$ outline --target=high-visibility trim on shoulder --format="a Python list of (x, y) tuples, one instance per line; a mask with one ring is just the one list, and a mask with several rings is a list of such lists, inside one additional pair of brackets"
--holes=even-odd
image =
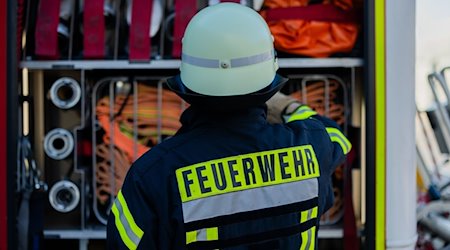
[(114, 215), (115, 219), (115, 224), (121, 238), (125, 245), (130, 249), (136, 249), (144, 233), (137, 225), (129, 210), (126, 202), (120, 189), (116, 199), (111, 209)]
[(240, 191), (289, 183), (318, 177), (320, 176), (319, 165), (313, 147), (309, 145), (298, 146), (233, 156), (199, 163), (181, 168), (176, 170), (176, 177), (181, 198), (183, 203), (198, 199)]
[(339, 144), (343, 151), (345, 155), (346, 154), (350, 152), (352, 145), (348, 139), (346, 137), (339, 129), (331, 127), (327, 127), (326, 130), (328, 133), (332, 142), (335, 142)]
[(287, 122), (292, 122), (301, 120), (305, 120), (311, 117), (312, 116), (317, 115), (317, 112), (313, 110), (309, 107), (305, 105), (303, 105), (298, 108), (288, 117)]

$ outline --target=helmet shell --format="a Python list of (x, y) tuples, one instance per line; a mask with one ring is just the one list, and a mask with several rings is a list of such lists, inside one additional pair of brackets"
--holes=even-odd
[(274, 53), (273, 38), (264, 19), (254, 9), (235, 3), (222, 3), (202, 9), (192, 18), (187, 27), (182, 42), (182, 59), (180, 69), (180, 78), (183, 85), (193, 92), (209, 96), (233, 96), (250, 94), (266, 88), (274, 81), (278, 65)]

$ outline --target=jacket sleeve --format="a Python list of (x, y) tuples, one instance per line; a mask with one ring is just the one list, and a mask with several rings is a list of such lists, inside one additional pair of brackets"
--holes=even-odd
[(131, 167), (122, 187), (117, 196), (110, 212), (107, 225), (107, 249), (111, 250), (128, 249), (146, 249), (150, 250), (158, 248), (156, 224), (157, 217), (150, 203), (153, 199), (149, 198), (143, 183), (135, 170)]
[(290, 114), (284, 115), (284, 119), (286, 123), (310, 119), (314, 119), (318, 121), (323, 124), (328, 135), (329, 139), (332, 143), (332, 155), (330, 164), (333, 170), (339, 165), (343, 163), (346, 155), (350, 152), (352, 146), (350, 142), (347, 138), (342, 132), (337, 123), (330, 119), (323, 116), (319, 115), (312, 109), (305, 105), (300, 105)]
[(330, 164), (335, 168), (344, 162), (347, 154), (351, 151), (352, 145), (348, 139), (343, 133), (341, 129), (338, 124), (334, 121), (326, 117), (318, 115), (315, 115), (312, 117), (318, 120), (324, 125), (328, 135), (330, 139), (333, 144), (333, 151), (332, 156), (333, 162)]
[(335, 162), (331, 165), (336, 167), (344, 161), (346, 155), (350, 152), (352, 145), (342, 132), (337, 124), (332, 120), (319, 115), (313, 110), (307, 106), (299, 103), (296, 99), (278, 92), (266, 102), (267, 108), (267, 117), (269, 123), (288, 123), (301, 120), (306, 120), (310, 118), (313, 118), (320, 121), (325, 127), (330, 139), (334, 143), (333, 154), (333, 158)]

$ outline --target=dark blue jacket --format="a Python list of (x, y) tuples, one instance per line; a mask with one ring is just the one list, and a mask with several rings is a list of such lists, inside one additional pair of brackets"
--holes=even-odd
[(265, 106), (237, 112), (223, 113), (207, 112), (190, 107), (181, 116), (182, 127), (177, 134), (154, 147), (137, 160), (130, 169), (110, 213), (107, 229), (107, 239), (108, 249), (298, 249), (315, 249), (317, 245), (317, 231), (320, 217), (332, 204), (333, 198), (331, 175), (336, 167), (342, 163), (351, 146), (333, 121), (319, 116), (307, 107), (303, 105), (291, 116), (286, 124), (269, 124), (266, 120)]

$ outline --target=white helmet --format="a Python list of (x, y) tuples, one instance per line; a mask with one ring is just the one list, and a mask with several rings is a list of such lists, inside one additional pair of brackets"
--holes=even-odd
[(287, 80), (276, 74), (278, 65), (274, 50), (273, 37), (264, 19), (253, 9), (237, 3), (221, 3), (202, 9), (192, 18), (187, 27), (182, 42), (182, 56), (180, 70), (180, 75), (170, 78), (167, 82), (169, 87), (189, 103), (216, 107), (221, 106), (241, 108), (245, 106), (262, 104), (280, 89)]
[(182, 42), (182, 60), (180, 70), (181, 81), (189, 89), (200, 94), (212, 96), (229, 96), (249, 94), (263, 89), (271, 84), (275, 77), (278, 66), (274, 53), (273, 38), (265, 21), (257, 12), (250, 8), (236, 3), (221, 3), (203, 9), (194, 16), (187, 26)]

